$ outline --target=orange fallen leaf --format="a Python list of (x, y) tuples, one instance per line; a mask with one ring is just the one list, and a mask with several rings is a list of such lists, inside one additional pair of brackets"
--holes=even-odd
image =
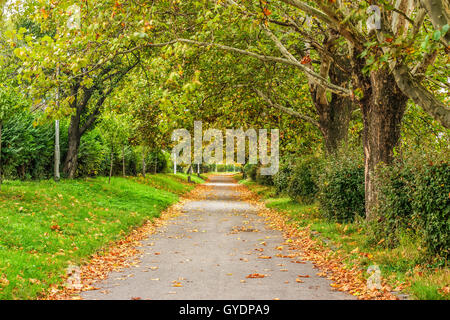
[(250, 274), (245, 277), (247, 278), (264, 278), (265, 276), (264, 274), (254, 273), (252, 274)]

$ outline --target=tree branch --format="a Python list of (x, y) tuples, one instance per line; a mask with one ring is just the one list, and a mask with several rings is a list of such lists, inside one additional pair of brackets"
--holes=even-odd
[(307, 74), (313, 78), (316, 82), (325, 87), (330, 91), (339, 95), (346, 96), (351, 96), (352, 92), (349, 89), (332, 84), (326, 79), (314, 72), (297, 61), (278, 57), (261, 55), (256, 53), (220, 44), (208, 42), (203, 42), (187, 39), (183, 39), (181, 38), (177, 41), (206, 47), (213, 46), (223, 50), (234, 52), (241, 54), (247, 55), (265, 62), (274, 62), (286, 64), (291, 65), (296, 67)]
[(319, 123), (315, 120), (307, 116), (300, 113), (289, 108), (285, 107), (273, 102), (270, 98), (257, 88), (253, 88), (253, 89), (258, 95), (261, 98), (271, 107), (279, 110), (285, 113), (295, 117), (299, 118), (308, 122), (320, 129)]
[(418, 105), (420, 106), (436, 120), (442, 124), (445, 128), (450, 129), (450, 110), (444, 103), (440, 101), (422, 85), (420, 83), (409, 71), (407, 67), (403, 65), (398, 65), (392, 70), (397, 84), (404, 94), (414, 101)]

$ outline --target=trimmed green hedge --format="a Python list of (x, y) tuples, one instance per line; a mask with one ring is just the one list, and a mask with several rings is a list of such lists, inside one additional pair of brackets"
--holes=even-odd
[(423, 241), (423, 246), (427, 249), (428, 255), (440, 256), (448, 260), (450, 244), (450, 166), (447, 160), (431, 160), (411, 158), (404, 162), (400, 162), (388, 167), (381, 167), (377, 185), (379, 192), (377, 214), (378, 218), (377, 223), (374, 227), (373, 237), (377, 240), (384, 238), (387, 246), (394, 247), (398, 245), (401, 234), (407, 231), (416, 233)]
[(341, 222), (349, 222), (354, 220), (357, 216), (364, 217), (365, 213), (364, 171), (363, 164), (350, 158), (345, 157), (341, 157), (330, 160), (323, 168), (323, 172), (320, 176), (318, 185), (319, 189), (319, 199), (321, 210), (325, 217), (331, 220)]
[(289, 183), (290, 178), (292, 174), (292, 166), (286, 161), (280, 163), (279, 171), (274, 175), (273, 180), (275, 188), (277, 194), (282, 194), (287, 193), (287, 191)]
[(287, 187), (287, 191), (290, 197), (303, 203), (309, 204), (315, 201), (316, 195), (318, 191), (318, 187), (313, 176), (313, 166), (317, 163), (317, 159), (313, 157), (307, 157), (298, 162), (292, 169), (290, 178)]

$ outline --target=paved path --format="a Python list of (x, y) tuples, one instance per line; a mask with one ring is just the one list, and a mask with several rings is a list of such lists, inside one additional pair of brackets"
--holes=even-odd
[[(279, 254), (287, 256), (290, 252), (284, 246), (282, 252), (278, 248), (284, 241), (281, 233), (267, 228), (263, 219), (256, 214), (255, 209), (249, 204), (238, 199), (239, 194), (233, 179), (225, 176), (213, 176), (208, 183), (211, 187), (206, 200), (187, 202), (183, 208), (183, 215), (174, 219), (143, 242), (143, 255), (139, 266), (111, 273), (108, 279), (94, 285), (101, 289), (82, 293), (82, 299), (195, 299), (236, 299), (243, 300), (266, 299), (353, 299), (351, 295), (331, 290), (330, 281), (316, 275), (317, 271), (310, 262), (292, 263), (293, 259), (275, 256)], [(245, 278), (250, 274), (264, 274), (265, 278)], [(309, 275), (309, 278), (301, 278), (302, 283), (295, 282), (299, 275)]]

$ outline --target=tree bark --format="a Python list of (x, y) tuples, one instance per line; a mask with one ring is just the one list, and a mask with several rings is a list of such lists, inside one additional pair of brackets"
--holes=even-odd
[(123, 145), (122, 148), (122, 172), (124, 178), (126, 175), (125, 157), (125, 145)]
[(392, 74), (386, 68), (375, 71), (372, 71), (370, 76), (371, 88), (366, 91), (368, 101), (362, 100), (362, 108), (364, 127), (364, 138), (363, 138), (365, 162), (365, 194), (366, 216), (366, 220), (373, 220), (377, 201), (377, 191), (375, 185), (377, 178), (377, 174), (376, 167), (381, 163), (390, 164), (393, 159), (393, 153), (394, 149), (398, 144), (400, 137), (401, 123), (406, 107), (408, 99), (398, 87)]
[(143, 149), (142, 158), (142, 172), (144, 179), (146, 176), (146, 165), (145, 156), (145, 152)]
[(55, 181), (59, 181), (60, 179), (60, 133), (59, 120), (55, 120), (55, 135), (54, 162), (54, 177)]
[(71, 117), (70, 125), (68, 131), (68, 151), (66, 155), (63, 171), (69, 179), (73, 179), (75, 177), (78, 161), (78, 151), (79, 149), (81, 136), (79, 128), (80, 122), (80, 116), (77, 110), (77, 114)]
[[(316, 86), (312, 88), (311, 96), (312, 96), (316, 111), (319, 117), (319, 127), (324, 139), (324, 144), (327, 154), (331, 155), (336, 153), (341, 145), (347, 141), (349, 125), (352, 113), (355, 107), (351, 100), (348, 97), (332, 94), (331, 101), (317, 99), (316, 96), (317, 87)], [(338, 83), (344, 86), (348, 84), (349, 78), (344, 75), (335, 65), (332, 65), (329, 74), (330, 78), (333, 83)]]
[(110, 185), (111, 181), (111, 178), (113, 170), (113, 160), (114, 152), (112, 147), (111, 149), (110, 164), (109, 180), (108, 182)]

